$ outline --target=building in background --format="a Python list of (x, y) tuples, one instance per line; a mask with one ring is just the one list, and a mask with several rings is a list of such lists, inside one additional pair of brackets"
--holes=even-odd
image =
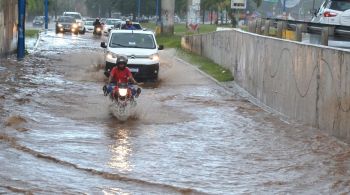
[(18, 38), (17, 37), (17, 31), (18, 9), (18, 1), (14, 0), (0, 0), (0, 57), (6, 56), (7, 55), (16, 51)]

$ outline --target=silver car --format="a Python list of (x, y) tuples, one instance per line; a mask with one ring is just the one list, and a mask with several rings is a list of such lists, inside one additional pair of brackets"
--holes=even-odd
[(348, 0), (325, 0), (317, 11), (311, 22), (317, 23), (328, 24), (337, 25), (350, 26), (350, 1)]

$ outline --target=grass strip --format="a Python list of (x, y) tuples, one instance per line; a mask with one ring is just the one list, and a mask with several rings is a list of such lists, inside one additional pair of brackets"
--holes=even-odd
[(34, 38), (32, 37), (37, 37), (39, 33), (39, 30), (35, 29), (27, 29), (29, 30), (25, 30), (25, 37)]
[(191, 52), (186, 51), (182, 49), (178, 49), (177, 56), (182, 59), (198, 67), (198, 68), (214, 78), (218, 81), (220, 82), (224, 82), (231, 81), (234, 79), (232, 75), (231, 71), (217, 64), (210, 59), (207, 58), (196, 54)]

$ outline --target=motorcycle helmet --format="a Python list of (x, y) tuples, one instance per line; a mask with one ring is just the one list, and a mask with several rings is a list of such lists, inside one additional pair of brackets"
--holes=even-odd
[(124, 70), (127, 64), (128, 60), (128, 58), (126, 56), (122, 55), (118, 57), (116, 63), (117, 66), (119, 70)]

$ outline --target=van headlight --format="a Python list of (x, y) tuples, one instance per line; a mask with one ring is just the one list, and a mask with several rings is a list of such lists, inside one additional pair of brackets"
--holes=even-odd
[(159, 54), (153, 54), (148, 57), (153, 61), (159, 61), (160, 57), (159, 59)]
[(56, 25), (59, 27), (63, 27), (63, 25), (61, 24)]
[(109, 59), (113, 59), (118, 58), (118, 55), (112, 52), (107, 52), (106, 58), (107, 57)]

